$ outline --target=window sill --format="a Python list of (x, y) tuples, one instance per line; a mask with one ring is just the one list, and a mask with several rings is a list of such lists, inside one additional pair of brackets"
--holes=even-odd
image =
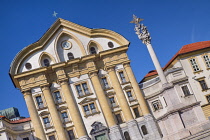
[(111, 107), (114, 108), (112, 109), (117, 108), (119, 107), (119, 105), (116, 105)]
[(78, 99), (92, 95), (94, 94), (92, 93), (88, 93), (90, 94), (86, 94), (82, 96), (77, 97)]
[(47, 109), (47, 107), (44, 107), (36, 109), (39, 111), (45, 109)]
[(106, 91), (113, 89), (113, 87), (108, 87), (110, 88), (104, 88), (105, 92)]
[(86, 117), (86, 118), (90, 116), (94, 116), (96, 114), (100, 114), (100, 111), (97, 111), (97, 112), (87, 115), (83, 116), (85, 117)]
[(50, 127), (45, 127), (45, 130), (47, 130), (55, 127), (51, 126), (48, 126)]
[(202, 70), (198, 70), (200, 71), (195, 71), (192, 73), (196, 74), (194, 73), (200, 73), (204, 71)]
[(56, 103), (56, 105), (60, 105), (66, 103), (66, 101), (63, 101), (59, 103)]
[(127, 82), (122, 82), (121, 85), (124, 85), (130, 83), (130, 82), (125, 81)]
[(202, 90), (202, 92), (207, 92), (210, 88)]
[(65, 122), (64, 120), (63, 124), (73, 123), (71, 122), (73, 121), (67, 121)]

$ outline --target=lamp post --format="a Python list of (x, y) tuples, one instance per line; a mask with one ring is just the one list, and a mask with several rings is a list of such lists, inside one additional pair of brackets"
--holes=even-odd
[(162, 85), (166, 85), (168, 83), (166, 78), (161, 67), (156, 55), (152, 47), (151, 43), (151, 39), (150, 34), (147, 29), (147, 27), (142, 24), (139, 23), (145, 19), (143, 19), (139, 18), (134, 15), (133, 16), (133, 20), (129, 23), (134, 23), (135, 25), (134, 31), (135, 30), (138, 37), (142, 42), (142, 43), (146, 45), (152, 60), (155, 67), (160, 78)]

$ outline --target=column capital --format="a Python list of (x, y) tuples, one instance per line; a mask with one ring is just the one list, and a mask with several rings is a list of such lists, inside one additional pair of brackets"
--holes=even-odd
[(42, 91), (47, 90), (49, 90), (49, 84), (45, 84), (47, 85), (40, 85)]
[(31, 95), (31, 89), (27, 89), (29, 90), (23, 90), (21, 91), (23, 95), (23, 96), (30, 95)]
[(124, 68), (129, 67), (130, 67), (130, 61), (125, 62), (123, 64)]
[(60, 80), (57, 81), (57, 83), (61, 85), (65, 85), (68, 84), (68, 78)]
[(112, 67), (108, 67), (107, 69), (108, 73), (113, 72), (111, 71), (115, 71), (115, 67), (114, 66)]
[(89, 72), (89, 77), (91, 78), (95, 76), (98, 76), (97, 72), (98, 73), (97, 69), (96, 71), (93, 71)]

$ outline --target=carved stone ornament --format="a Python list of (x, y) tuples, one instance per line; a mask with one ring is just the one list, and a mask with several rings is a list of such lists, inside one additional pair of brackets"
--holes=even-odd
[(129, 23), (133, 23), (135, 24), (135, 28), (133, 29), (136, 31), (136, 35), (137, 34), (139, 39), (143, 41), (141, 42), (144, 43), (146, 45), (151, 44), (151, 39), (150, 34), (147, 29), (147, 27), (142, 24), (138, 24), (144, 19), (138, 18), (134, 15), (133, 16), (133, 20)]
[(98, 121), (95, 122), (91, 125), (92, 129), (90, 133), (92, 135), (102, 132), (107, 131), (107, 127), (106, 127), (100, 122), (96, 122)]

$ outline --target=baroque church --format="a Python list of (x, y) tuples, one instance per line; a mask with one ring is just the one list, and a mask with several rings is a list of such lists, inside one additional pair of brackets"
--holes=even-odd
[[(11, 64), (9, 73), (16, 88), (20, 89), (24, 98), (29, 112), (30, 118), (24, 118), (16, 120), (9, 119), (5, 116), (0, 116), (0, 140), (72, 140), (76, 139), (81, 140), (158, 140), (199, 139), (206, 140), (210, 139), (209, 107), (210, 101), (209, 84), (210, 50), (208, 42), (189, 45), (176, 54), (163, 69), (165, 79), (167, 83), (163, 86), (157, 72), (152, 70), (144, 77), (140, 83), (137, 82), (131, 68), (129, 59), (126, 53), (129, 46), (129, 41), (119, 34), (113, 31), (105, 29), (91, 29), (60, 18), (55, 21), (55, 22), (38, 41), (24, 48), (16, 55)], [(200, 85), (202, 91), (195, 87)], [(194, 49), (189, 49), (194, 45)]]

